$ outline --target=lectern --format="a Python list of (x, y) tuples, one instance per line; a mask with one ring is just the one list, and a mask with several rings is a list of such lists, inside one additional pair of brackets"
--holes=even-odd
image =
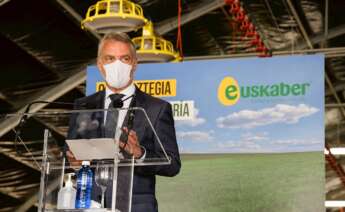
[[(137, 168), (150, 170), (157, 166), (169, 165), (171, 162), (158, 135), (147, 114), (143, 108), (134, 107), (134, 108), (100, 110), (77, 110), (65, 112), (57, 111), (21, 114), (15, 114), (21, 117), (29, 117), (49, 123), (44, 131), (40, 132), (34, 130), (43, 141), (41, 162), (39, 161), (41, 172), (38, 207), (38, 211), (97, 211), (130, 212), (132, 205), (133, 177)], [(67, 178), (67, 174), (76, 173), (81, 167), (78, 161), (67, 160), (66, 151), (71, 151), (77, 160), (87, 160), (91, 162), (90, 166), (93, 172), (92, 199), (91, 208), (85, 209), (78, 209), (74, 208), (62, 209), (57, 206), (59, 190), (63, 187)], [(129, 148), (125, 152), (128, 135), (127, 128), (133, 129), (140, 142), (139, 144), (145, 154), (140, 158), (135, 158), (131, 153)], [(110, 167), (112, 174), (108, 179), (100, 178), (101, 174), (100, 163), (104, 166)], [(110, 130), (105, 117), (114, 117), (114, 122), (116, 127)], [(105, 207), (101, 209), (102, 185), (106, 187), (105, 198)], [(73, 187), (76, 188), (76, 176), (73, 180)], [(20, 141), (22, 134), (17, 138)], [(109, 116), (110, 112), (115, 115)], [(124, 122), (122, 125), (116, 124)]]

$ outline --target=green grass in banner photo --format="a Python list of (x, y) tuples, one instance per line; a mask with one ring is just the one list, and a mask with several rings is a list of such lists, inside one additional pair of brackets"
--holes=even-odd
[(160, 212), (174, 212), (178, 211), (195, 212), (274, 212), (278, 211), (283, 212), (295, 212), (324, 211), (324, 173), (323, 169), (324, 159), (322, 152), (306, 152), (302, 153), (253, 154), (216, 154), (182, 155), (182, 169), (179, 175), (173, 178), (161, 177), (157, 177), (157, 195)]

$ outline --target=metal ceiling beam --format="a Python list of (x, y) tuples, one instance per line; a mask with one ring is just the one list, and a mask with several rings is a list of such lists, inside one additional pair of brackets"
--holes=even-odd
[(40, 171), (40, 167), (35, 166), (34, 163), (33, 163), (26, 161), (22, 160), (22, 157), (17, 156), (16, 152), (14, 151), (15, 152), (8, 150), (10, 149), (7, 149), (0, 147), (0, 153), (5, 156), (12, 159), (13, 160), (14, 160), (30, 168), (37, 171)]
[[(341, 25), (340, 25), (329, 30), (328, 31), (326, 38), (324, 34), (322, 34), (318, 35), (312, 38), (311, 41), (314, 45), (315, 44), (322, 42), (325, 39), (329, 40), (330, 39), (340, 36), (345, 34), (345, 24)], [(302, 44), (301, 47), (303, 47)]]
[[(39, 63), (45, 68), (54, 74), (55, 74), (58, 79), (56, 79), (56, 81), (60, 80), (61, 74), (48, 63), (44, 59), (45, 57), (38, 56), (36, 52), (31, 48), (27, 47), (27, 45), (21, 41), (23, 39), (21, 38), (16, 38), (14, 39), (4, 34), (5, 37), (14, 44), (20, 49)], [(46, 81), (45, 83), (47, 83)]]
[[(328, 85), (331, 92), (335, 98), (337, 103), (339, 104), (343, 104), (342, 103), (332, 83), (327, 73), (325, 73), (326, 81), (326, 82)], [(344, 107), (340, 107), (341, 113), (343, 117), (344, 119), (345, 117), (345, 111)]]
[[(287, 0), (288, 5), (295, 18), (298, 25), (299, 26), (303, 36), (306, 41), (307, 42), (299, 41), (296, 46), (296, 49), (303, 49), (309, 46), (309, 47), (322, 42), (339, 36), (345, 34), (345, 24), (333, 28), (329, 30), (328, 27), (328, 21), (327, 19), (325, 25), (326, 29), (325, 32), (314, 37), (310, 39), (306, 39), (308, 36), (304, 28), (292, 3), (291, 4), (291, 0)], [(285, 49), (289, 49), (292, 47), (290, 46), (283, 48)], [(326, 5), (328, 5), (328, 0), (327, 2), (326, 0)], [(328, 14), (328, 11), (326, 10), (325, 13)], [(328, 15), (325, 17), (328, 18)], [(328, 7), (326, 9), (330, 7), (326, 6)]]
[(7, 196), (12, 198), (18, 200), (19, 197), (12, 192), (13, 188), (12, 190), (10, 189), (4, 188), (0, 188), (0, 193)]
[[(294, 17), (303, 36), (309, 48), (312, 49), (314, 48), (310, 40), (308, 35), (305, 30), (304, 26), (303, 26), (299, 16), (290, 0), (287, 0), (288, 5)], [(326, 160), (327, 158), (328, 163), (336, 172), (342, 183), (344, 187), (345, 185), (345, 173), (343, 167), (339, 165), (332, 154), (331, 153), (328, 155), (326, 155)], [(338, 104), (341, 104), (341, 102), (328, 75), (325, 71), (325, 76), (326, 82), (334, 96)], [(345, 111), (344, 107), (340, 107), (341, 111), (343, 117), (345, 117)], [(327, 144), (326, 142), (326, 147), (328, 151), (329, 149)]]
[(292, 0), (286, 0), (287, 3), (291, 12), (292, 12), (293, 16), (295, 19), (303, 36), (303, 38), (304, 38), (306, 42), (309, 47), (310, 48), (311, 48), (312, 50), (313, 46), (309, 38), (308, 34), (305, 29), (293, 4), (291, 1)]
[[(59, 128), (54, 126), (54, 125), (47, 123), (42, 120), (38, 117), (34, 117), (35, 120), (44, 126), (51, 131), (63, 137), (65, 137), (64, 133), (59, 130)], [(0, 92), (0, 99), (13, 107), (15, 106), (15, 103), (10, 101)], [(3, 142), (0, 142), (0, 153), (1, 151), (1, 144), (3, 144)], [(78, 88), (77, 89), (78, 91), (82, 93)], [(53, 111), (56, 111), (56, 109), (53, 109)], [(42, 89), (41, 87), (40, 89)], [(36, 88), (35, 90), (37, 90)], [(48, 110), (47, 112), (49, 112)]]
[[(291, 0), (287, 0), (288, 5), (295, 19), (302, 34), (309, 48), (312, 49), (314, 48), (306, 31), (301, 21), (299, 16), (292, 3)], [(325, 72), (325, 76), (326, 82), (329, 87), (329, 88), (333, 95), (336, 100), (337, 103), (340, 104), (342, 103), (336, 92), (334, 87), (327, 73), (328, 72)], [(340, 108), (342, 116), (345, 118), (345, 111), (344, 107), (342, 107)]]
[[(318, 44), (322, 42), (326, 39), (328, 40), (345, 34), (345, 24), (335, 27), (328, 30), (327, 36), (326, 38), (324, 33), (320, 34), (317, 35), (311, 38), (310, 41), (312, 45)], [(304, 49), (308, 47), (307, 43), (303, 41), (298, 41), (295, 47), (297, 49)], [(291, 45), (288, 46), (283, 48), (282, 50), (287, 50), (291, 49)]]
[[(75, 11), (72, 7), (63, 0), (56, 0), (56, 2), (70, 14), (76, 21), (79, 27), (83, 19), (81, 15), (80, 17), (80, 14)], [(89, 29), (89, 31), (93, 36), (99, 40), (101, 39), (101, 36), (94, 31), (90, 31)]]
[[(46, 90), (39, 96), (33, 99), (29, 102), (42, 100), (47, 101), (53, 101), (57, 99), (66, 93), (78, 86), (86, 80), (86, 75), (85, 71), (81, 71), (76, 73), (60, 84), (52, 87)], [(12, 129), (19, 123), (20, 117), (13, 116), (6, 119), (0, 123), (0, 137), (2, 136)], [(26, 211), (29, 209), (37, 202), (38, 198), (37, 192), (33, 192), (35, 193), (27, 199), (23, 204), (18, 207), (15, 211)], [(56, 0), (56, 2), (68, 12), (71, 16), (75, 18), (79, 25), (82, 19), (82, 17), (77, 13), (67, 4), (62, 0)], [(46, 104), (36, 104), (31, 107), (31, 112), (35, 112), (42, 108), (46, 106)], [(49, 186), (48, 190), (51, 191), (58, 187), (60, 180), (56, 180)], [(90, 33), (99, 40), (101, 37), (95, 32), (91, 31)], [(17, 112), (24, 112), (26, 108), (24, 107)], [(14, 159), (11, 155), (7, 155)], [(34, 166), (30, 168), (35, 168)], [(24, 162), (18, 161), (22, 163)]]
[(345, 192), (343, 188), (341, 187), (338, 188), (330, 191), (329, 190), (326, 194), (326, 197), (333, 200), (336, 199), (344, 199), (345, 195)]
[(1, 0), (0, 2), (0, 6), (2, 6), (10, 1), (11, 0)]
[[(344, 90), (345, 90), (345, 84), (339, 84), (335, 86), (334, 87), (335, 91), (338, 92)], [(334, 94), (330, 93), (332, 92), (327, 90), (325, 94), (327, 96), (332, 95)]]
[(208, 43), (213, 43), (213, 44), (219, 52), (219, 55), (223, 55), (225, 54), (225, 50), (224, 49), (219, 43), (212, 33), (211, 33), (207, 27), (203, 27), (205, 26), (204, 25), (200, 26), (201, 29), (199, 30), (203, 30), (205, 33), (209, 38)]
[[(204, 15), (212, 11), (225, 5), (226, 4), (224, 0), (204, 0), (203, 2), (193, 8), (190, 8), (191, 12), (183, 14), (181, 17), (181, 25), (183, 25)], [(177, 17), (173, 17), (156, 24), (155, 31), (157, 34), (161, 35), (165, 34), (170, 31), (176, 29), (178, 26)]]
[[(8, 148), (4, 147), (3, 144), (8, 143), (14, 145), (14, 142), (12, 141), (1, 141), (0, 144), (0, 154), (2, 154), (2, 155), (18, 162), (24, 165), (37, 171), (40, 171), (40, 167), (39, 164), (36, 164), (32, 163), (25, 158), (18, 156), (17, 152), (15, 150), (14, 152), (14, 147)], [(56, 127), (50, 124), (45, 122), (37, 117), (34, 117), (35, 120), (41, 124), (46, 128), (62, 137), (65, 137), (65, 135)], [(8, 104), (13, 105), (15, 105), (11, 102), (7, 101)], [(20, 145), (24, 145), (21, 143), (17, 144)], [(28, 143), (26, 142), (25, 142), (26, 144)]]
[(46, 122), (38, 117), (37, 116), (35, 120), (41, 124), (47, 129), (51, 132), (53, 132), (64, 138), (66, 138), (66, 135), (57, 127), (52, 124)]
[(332, 176), (328, 177), (328, 180), (327, 178), (325, 184), (325, 188), (326, 194), (327, 194), (333, 190), (337, 188), (341, 187), (341, 182), (340, 180), (331, 168), (331, 167), (328, 169), (332, 170), (327, 174), (332, 174)]
[[(33, 192), (33, 193), (28, 199), (27, 197), (26, 201), (21, 205), (13, 211), (20, 212), (25, 212), (33, 206), (38, 200), (38, 196), (39, 190), (36, 191), (38, 192)], [(52, 192), (60, 185), (60, 181), (61, 181), (59, 177), (54, 179), (53, 179), (49, 185), (48, 184), (46, 193), (48, 194)]]
[(324, 25), (324, 38), (321, 44), (321, 48), (322, 46), (323, 48), (327, 46), (328, 29), (329, 27), (329, 1), (327, 0), (325, 0), (325, 15), (324, 20), (325, 18)]
[(219, 51), (220, 55), (224, 55), (225, 53), (224, 49), (218, 42), (216, 38), (215, 40), (215, 38), (207, 29), (208, 33), (206, 33), (210, 36), (210, 40), (213, 44), (214, 42), (214, 44)]
[[(325, 54), (326, 59), (327, 58), (332, 58), (345, 55), (345, 47), (340, 47), (338, 48), (315, 49), (310, 49), (298, 50), (294, 52), (294, 55), (303, 54), (316, 54), (320, 53)], [(251, 57), (255, 57), (261, 55), (258, 53), (237, 53), (235, 54), (218, 55), (208, 56), (198, 56), (184, 57), (184, 61), (198, 60), (219, 59), (234, 58)], [(285, 55), (291, 55), (291, 51), (274, 51), (273, 53), (272, 51), (272, 56)]]
[[(45, 90), (43, 90), (39, 96), (32, 98), (30, 102), (39, 101), (47, 101), (51, 102), (54, 101), (63, 95), (76, 87), (82, 83), (86, 80), (86, 73), (85, 71), (81, 71), (71, 76), (67, 79), (61, 83)], [(5, 120), (0, 123), (0, 137), (1, 137), (12, 129), (17, 126), (21, 118), (20, 114), (19, 116), (8, 116)], [(48, 104), (35, 104), (31, 106), (30, 111), (32, 113), (36, 112), (46, 106)], [(17, 111), (17, 113), (21, 113), (25, 112), (26, 108), (27, 107), (24, 107)]]
[(325, 107), (328, 108), (332, 108), (336, 107), (334, 108), (341, 107), (345, 107), (345, 103), (338, 104), (336, 103), (332, 103), (334, 104), (331, 103), (329, 104), (325, 104)]

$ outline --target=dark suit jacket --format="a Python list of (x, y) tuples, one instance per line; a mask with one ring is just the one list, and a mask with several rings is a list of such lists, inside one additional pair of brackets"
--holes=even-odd
[[(158, 135), (166, 152), (171, 159), (171, 165), (145, 166), (141, 166), (135, 167), (133, 183), (132, 212), (153, 212), (158, 211), (157, 202), (155, 196), (155, 175), (168, 176), (174, 176), (179, 173), (181, 165), (176, 138), (171, 106), (168, 102), (148, 95), (136, 88), (135, 95), (135, 106), (144, 108)], [(152, 158), (156, 156), (162, 156), (163, 152), (156, 145), (153, 133), (143, 121), (144, 120), (143, 113), (136, 113), (133, 126), (133, 130), (136, 131), (140, 143), (146, 150), (146, 158)], [(102, 124), (95, 125), (92, 129), (91, 125), (91, 130), (83, 131), (83, 135), (80, 134), (77, 128), (77, 114), (74, 114), (70, 121), (70, 128), (68, 134), (68, 139), (85, 138), (92, 138), (103, 137), (104, 129), (101, 129)], [(89, 96), (76, 100), (75, 105), (76, 105), (75, 109), (104, 109), (104, 104), (105, 92), (101, 91)], [(103, 112), (93, 112), (88, 118), (95, 120), (99, 123), (103, 123)], [(109, 206), (111, 200), (108, 194), (107, 200)], [(126, 116), (124, 123), (126, 122), (127, 117)]]

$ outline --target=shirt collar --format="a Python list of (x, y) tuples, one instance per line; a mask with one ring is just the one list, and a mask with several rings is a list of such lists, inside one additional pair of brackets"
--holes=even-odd
[[(135, 86), (133, 82), (128, 86), (128, 87), (118, 93), (121, 94), (126, 95), (123, 97), (127, 97), (133, 95), (135, 92)], [(106, 98), (110, 97), (108, 96), (112, 94), (115, 93), (106, 86), (106, 92), (105, 90)]]

